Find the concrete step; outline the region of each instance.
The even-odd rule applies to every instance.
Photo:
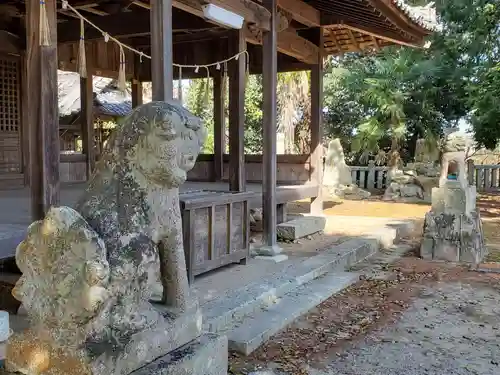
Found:
[[[296,319],[340,291],[359,280],[359,274],[355,273],[339,272],[333,272],[322,276],[288,293],[277,299],[273,305],[255,312],[247,316],[235,327],[226,333],[229,341],[229,348],[245,355],[249,355],[272,336],[284,328]]]
[[[317,255],[307,259],[298,264],[292,264],[285,269],[270,275],[258,281],[241,288],[233,290],[210,301],[202,306],[205,330],[216,333],[232,327],[246,316],[256,311],[273,305],[280,297],[309,282],[329,272],[343,272],[349,267],[375,253],[379,248],[378,241],[374,239],[352,239],[322,251]]]

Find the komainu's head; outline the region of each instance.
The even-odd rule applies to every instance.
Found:
[[[187,172],[193,167],[206,138],[206,131],[200,119],[196,117],[178,103],[170,102],[151,102],[140,106],[119,125],[107,145],[107,155],[111,154],[117,164],[125,164],[133,171],[137,171],[149,181],[168,187],[177,187],[185,181]]]

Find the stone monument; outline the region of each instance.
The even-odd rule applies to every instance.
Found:
[[[409,203],[418,203],[420,202],[431,203],[431,193],[433,188],[439,186],[439,180],[440,170],[437,162],[439,157],[439,149],[437,143],[428,142],[424,139],[418,139],[416,143],[415,156],[415,163],[409,163],[404,167],[392,170],[388,174],[388,178],[390,182],[386,189],[383,199],[386,200]]]
[[[476,207],[476,186],[469,186],[466,177],[465,153],[467,148],[466,136],[452,129],[447,131],[444,141],[439,187],[432,189],[432,209],[426,214],[424,226],[424,233],[420,251],[422,258],[477,264],[481,262],[485,254],[484,238],[479,211]]]
[[[199,119],[176,103],[152,102],[139,107],[118,126],[109,141],[87,189],[74,209],[67,207],[52,208],[44,220],[34,222],[28,229],[27,238],[17,247],[16,260],[23,274],[12,293],[22,302],[30,320],[30,328],[9,338],[5,363],[7,371],[25,374],[56,375],[198,374],[221,375],[227,373],[227,338],[202,333],[202,317],[196,300],[191,296],[186,271],[178,190],[195,162],[205,138],[205,131]],[[153,286],[159,278],[163,287],[163,299],[151,301]]]
[[[337,138],[329,142],[325,160],[323,181],[323,185],[329,195],[341,198],[356,198],[361,199],[368,198],[371,194],[364,190],[353,184],[350,168],[346,165],[343,149],[339,139]]]

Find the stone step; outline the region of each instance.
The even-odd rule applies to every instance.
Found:
[[[331,271],[340,272],[360,261],[370,256],[378,250],[378,241],[374,239],[352,239],[322,251],[317,255],[307,259],[298,264],[292,264],[279,272],[270,275],[258,281],[241,288],[233,290],[210,301],[202,306],[205,330],[212,332],[219,332],[233,326],[247,315],[262,308],[273,305],[278,298],[311,281]]]
[[[277,225],[277,235],[279,239],[281,239],[293,241],[324,230],[326,222],[326,218],[322,216],[303,216]]]
[[[245,355],[249,355],[272,336],[284,328],[296,319],[340,291],[359,280],[359,274],[355,273],[339,272],[331,272],[308,283],[288,293],[277,299],[273,305],[255,312],[245,318],[234,328],[226,333],[229,341],[229,348]]]
[[[376,239],[383,249],[389,249],[403,238],[411,236],[416,233],[418,225],[414,219],[400,219],[369,217],[345,216],[338,216],[332,216],[328,218],[330,225],[333,221],[338,232],[347,235],[351,234],[368,238]]]

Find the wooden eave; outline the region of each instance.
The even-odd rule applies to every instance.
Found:
[[[325,37],[325,49],[328,54],[340,54],[348,52],[356,52],[360,49],[375,49],[392,44],[397,44],[417,47],[423,45],[425,36],[429,35],[431,31],[418,22],[412,19],[391,0],[308,0],[307,3],[321,12],[321,23],[327,29]]]
[[[308,65],[318,63],[319,48],[313,39],[308,38],[308,30],[322,26],[324,30],[324,54],[338,54],[376,50],[391,44],[422,46],[424,37],[430,33],[425,27],[412,19],[392,0],[278,0],[278,13],[280,29],[278,36],[278,51]],[[269,28],[270,14],[262,5],[260,0],[173,0],[173,40],[175,48],[195,48],[195,45],[182,45],[186,43],[197,43],[224,38],[228,30],[203,18],[202,5],[210,2],[240,14],[245,18],[245,30],[247,42],[258,45],[262,44],[262,32]],[[108,33],[147,53],[150,45],[150,33],[149,0],[70,0],[70,4]],[[75,44],[79,40],[80,28],[79,19],[69,11],[58,8],[58,44]],[[23,0],[8,0],[4,8],[0,7],[0,14],[9,6],[7,22],[0,28],[19,37],[20,44],[24,44],[25,35],[21,35],[23,30],[25,6]],[[102,34],[87,25],[85,35],[86,41],[102,40]],[[66,58],[63,63],[68,66],[76,56]]]

